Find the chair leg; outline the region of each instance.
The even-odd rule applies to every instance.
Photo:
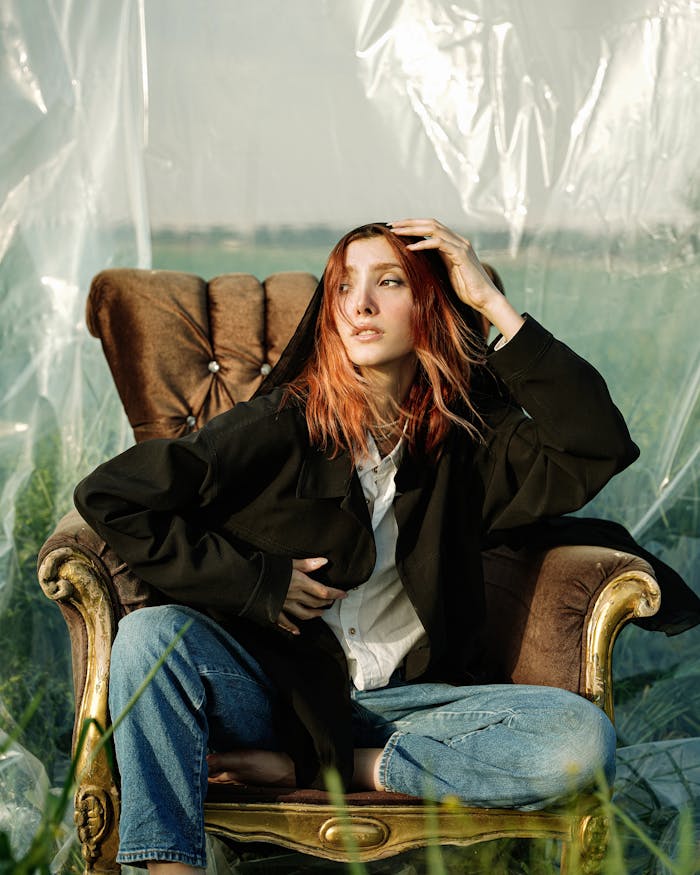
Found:
[[[118,843],[117,814],[115,810],[114,799],[102,788],[91,786],[82,786],[76,795],[75,802],[75,821],[85,864],[85,873],[117,873],[121,870],[115,860]]]
[[[601,871],[607,848],[608,840],[608,821],[604,815],[590,815],[581,818],[573,840],[563,842],[560,871],[560,875],[598,875]]]

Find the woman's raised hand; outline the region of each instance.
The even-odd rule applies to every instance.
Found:
[[[311,578],[309,574],[325,565],[328,560],[323,557],[315,557],[306,559],[294,560],[292,564],[293,569],[287,596],[277,622],[280,627],[293,634],[299,635],[299,628],[290,620],[290,615],[299,619],[305,620],[320,616],[335,600],[344,598],[348,594],[343,590],[329,587]]]
[[[510,339],[522,325],[523,319],[494,285],[478,258],[470,242],[434,219],[404,219],[389,223],[391,230],[399,236],[415,236],[424,238],[406,246],[413,251],[434,249],[439,252],[446,266],[454,290],[460,300],[487,318],[506,339]]]

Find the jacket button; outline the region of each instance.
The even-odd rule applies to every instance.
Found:
[[[212,373],[216,373],[220,370],[220,366],[218,362],[215,360],[213,360],[208,363],[208,370]]]

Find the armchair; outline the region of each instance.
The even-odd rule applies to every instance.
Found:
[[[209,281],[178,272],[112,269],[94,278],[86,307],[90,333],[99,337],[137,441],[185,434],[252,393],[278,357],[316,286],[315,278],[305,273],[276,274],[261,284],[252,276],[232,273]],[[605,548],[571,546],[548,549],[492,550],[484,554],[490,660],[503,682],[557,685],[587,697],[613,717],[611,668],[613,644],[622,626],[632,618],[653,615],[661,597],[650,566],[638,557]],[[346,815],[321,791],[212,785],[205,804],[206,830],[237,841],[266,841],[332,860],[347,860],[346,836],[352,834],[360,860],[377,860],[432,841],[465,845],[506,836],[557,838],[563,842],[562,872],[573,847],[594,867],[605,837],[605,823],[593,797],[580,799],[576,807],[527,812],[438,805],[428,820],[421,799],[389,793],[349,793]],[[47,597],[57,602],[68,625],[71,640],[76,707],[74,743],[86,718],[108,726],[107,692],[111,646],[120,617],[163,597],[138,578],[73,511],[61,520],[39,554],[39,581]],[[104,751],[92,756],[100,734],[92,727],[79,757],[75,817],[87,872],[116,873],[119,809],[118,778],[112,774]]]

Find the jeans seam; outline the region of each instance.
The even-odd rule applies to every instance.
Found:
[[[206,765],[204,761],[207,747],[202,733],[198,733],[198,766],[194,771],[194,778],[198,800],[198,811],[203,812],[202,779]],[[197,853],[205,860],[204,864],[206,867],[206,840],[204,826],[204,819],[202,815],[199,820],[198,825],[199,834],[198,838],[199,846],[202,850]]]
[[[263,683],[257,679],[250,676],[242,672],[226,671],[219,669],[206,667],[198,668],[198,672],[202,678],[211,679],[222,677],[253,686],[262,691],[266,694],[270,694],[270,686]]]
[[[390,736],[386,743],[382,755],[381,753],[378,771],[378,776],[381,787],[388,792],[396,792],[389,787],[389,776],[388,774],[392,755],[399,741],[405,733],[396,732]]]

